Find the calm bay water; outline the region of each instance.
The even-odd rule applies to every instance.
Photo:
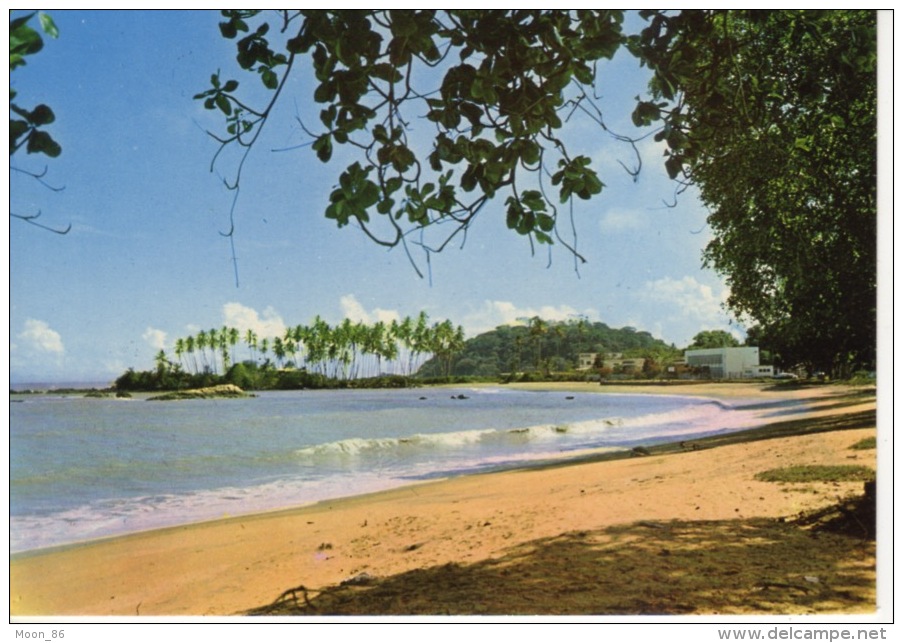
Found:
[[[575,394],[486,388],[430,389],[403,390],[268,392],[251,399],[160,402],[47,395],[12,395],[10,406],[10,548],[15,552],[202,520],[297,505],[394,487],[419,480],[501,468],[590,448],[623,448],[733,430],[751,425],[752,415],[709,399],[651,395]]]

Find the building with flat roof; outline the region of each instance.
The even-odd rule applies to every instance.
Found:
[[[759,365],[759,347],[723,347],[708,349],[697,349],[685,351],[685,358],[687,367],[692,370],[706,370],[712,379],[738,379],[762,377],[769,377],[773,375],[773,367]]]

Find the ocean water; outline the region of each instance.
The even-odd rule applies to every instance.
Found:
[[[138,531],[298,505],[390,488],[420,480],[517,466],[532,461],[559,458],[582,449],[621,449],[741,429],[755,422],[751,413],[714,400],[694,397],[521,391],[502,388],[427,389],[397,390],[266,392],[255,398],[150,402],[144,399],[100,399],[55,395],[12,395],[10,402],[10,548],[12,553]]]

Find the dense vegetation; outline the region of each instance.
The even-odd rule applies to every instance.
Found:
[[[678,17],[653,16],[638,52],[654,73],[652,102],[642,104],[665,125],[659,135],[667,142],[669,172],[697,185],[707,208],[713,237],[704,252],[704,262],[725,276],[731,292],[726,305],[738,316],[759,324],[758,339],[770,345],[780,361],[847,377],[855,370],[876,368],[877,70],[876,14],[872,11],[731,11],[727,12],[682,12]]]
[[[582,319],[553,323],[536,317],[521,325],[505,325],[465,341],[462,329],[447,320],[430,325],[424,312],[414,319],[372,324],[345,322],[331,327],[318,317],[311,325],[290,327],[280,337],[258,338],[254,332],[230,328],[214,329],[176,340],[174,360],[163,351],[158,352],[154,371],[128,371],[115,381],[117,390],[168,390],[205,387],[229,382],[247,390],[358,387],[400,387],[423,383],[485,379],[510,379],[583,378],[587,374],[576,370],[580,353],[643,358],[643,368],[634,374],[639,377],[656,377],[665,363],[681,357],[682,352],[647,333],[630,327],[614,329],[605,324]],[[696,337],[723,337],[707,330]],[[592,372],[604,371],[600,360]],[[735,339],[723,332],[724,342]],[[238,360],[241,352],[247,359]]]
[[[538,378],[568,373],[573,377],[580,353],[619,354],[625,357],[641,357],[649,361],[645,375],[652,376],[658,374],[663,363],[682,357],[681,351],[646,332],[629,327],[614,329],[601,322],[578,320],[563,322],[549,322],[534,316],[526,325],[502,326],[466,341],[461,351],[455,356],[450,368],[434,359],[426,362],[420,370],[420,376],[435,376],[447,372],[454,375],[483,376],[497,377],[502,376]]]
[[[130,369],[115,382],[118,390],[164,390],[204,387],[225,382],[256,390],[273,388],[284,389],[373,385],[378,386],[404,386],[428,358],[438,359],[447,365],[464,344],[464,331],[447,320],[430,324],[427,314],[422,311],[417,317],[367,324],[346,319],[333,327],[318,316],[311,324],[287,327],[280,336],[259,337],[255,331],[227,327],[200,331],[196,334],[174,341],[174,360],[162,350],[156,354],[154,371],[138,372]],[[247,359],[238,357],[241,350]]]

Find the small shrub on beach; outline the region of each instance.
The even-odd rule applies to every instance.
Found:
[[[858,465],[799,465],[787,467],[772,469],[758,473],[755,477],[759,481],[782,483],[838,482],[863,481],[875,480],[875,471],[869,467]]]
[[[876,449],[876,437],[870,437],[862,440],[850,446],[849,448],[855,450],[861,450]]]

